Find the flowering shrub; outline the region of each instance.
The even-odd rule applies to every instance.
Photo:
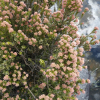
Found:
[[[82,35],[80,36],[77,32],[79,27],[74,23],[77,23],[79,19],[77,18],[77,14],[82,10],[83,4],[82,0],[27,0],[0,0],[0,57],[1,55],[0,62],[0,100],[77,100],[76,95],[81,93],[81,92],[85,93],[85,91],[80,88],[79,84],[90,83],[89,79],[85,80],[80,78],[79,73],[83,68],[87,68],[87,66],[83,66],[84,63],[83,52],[90,50],[92,45],[99,43],[99,40],[95,40],[97,35],[94,35],[98,29],[96,26],[91,33],[87,35]],[[56,2],[58,10],[53,12],[50,9]],[[82,11],[82,16],[90,9],[86,8],[83,13]],[[92,40],[87,40],[89,36]]]

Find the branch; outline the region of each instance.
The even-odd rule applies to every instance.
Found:
[[[21,55],[21,56],[23,59],[26,65],[30,67],[30,69],[32,69],[30,65],[27,63],[25,59],[27,59],[23,56],[25,55]],[[20,52],[16,46],[14,46],[15,48],[18,52],[19,53]]]

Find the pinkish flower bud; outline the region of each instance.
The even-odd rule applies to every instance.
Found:
[[[91,80],[87,79],[87,83],[90,83],[90,81]]]
[[[99,28],[98,27],[94,27],[95,30],[99,30]]]
[[[86,7],[85,10],[88,11],[90,9]]]
[[[97,40],[94,42],[98,44],[99,42],[99,40]]]

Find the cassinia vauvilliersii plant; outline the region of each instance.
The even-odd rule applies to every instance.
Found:
[[[85,82],[90,83],[89,79],[85,80],[80,78],[79,73],[83,68],[87,68],[87,66],[83,66],[84,62],[84,58],[83,51],[87,51],[91,49],[91,45],[99,43],[99,40],[95,40],[97,35],[94,35],[98,29],[96,26],[91,33],[86,36],[82,35],[80,36],[77,32],[79,27],[75,23],[79,21],[77,14],[82,11],[83,4],[83,0],[0,0],[0,100],[77,100],[76,95],[81,93],[81,92],[85,93],[85,91],[80,88],[79,84],[84,84]],[[53,12],[50,9],[56,2],[58,10]],[[86,8],[82,13],[81,18],[90,9]],[[89,36],[92,40],[87,40]]]

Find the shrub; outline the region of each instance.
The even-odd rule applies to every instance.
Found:
[[[0,54],[1,58],[0,59],[0,99],[3,100],[34,100],[77,100],[76,95],[81,93],[82,90],[83,94],[85,91],[80,88],[79,84],[84,84],[85,82],[90,83],[89,79],[85,80],[80,78],[79,73],[83,68],[87,68],[87,66],[83,66],[84,62],[84,57],[83,52],[91,49],[91,45],[99,43],[99,40],[95,40],[97,35],[94,35],[98,29],[96,26],[91,33],[86,36],[81,34],[81,36],[77,33],[78,29],[78,25],[76,24],[79,20],[77,16],[78,13],[81,12],[82,4],[83,4],[82,0],[25,0],[0,0]],[[51,8],[56,2],[58,10],[54,9],[54,12],[52,12]],[[82,13],[81,17],[90,9],[86,8]],[[87,40],[89,36],[92,40]]]

